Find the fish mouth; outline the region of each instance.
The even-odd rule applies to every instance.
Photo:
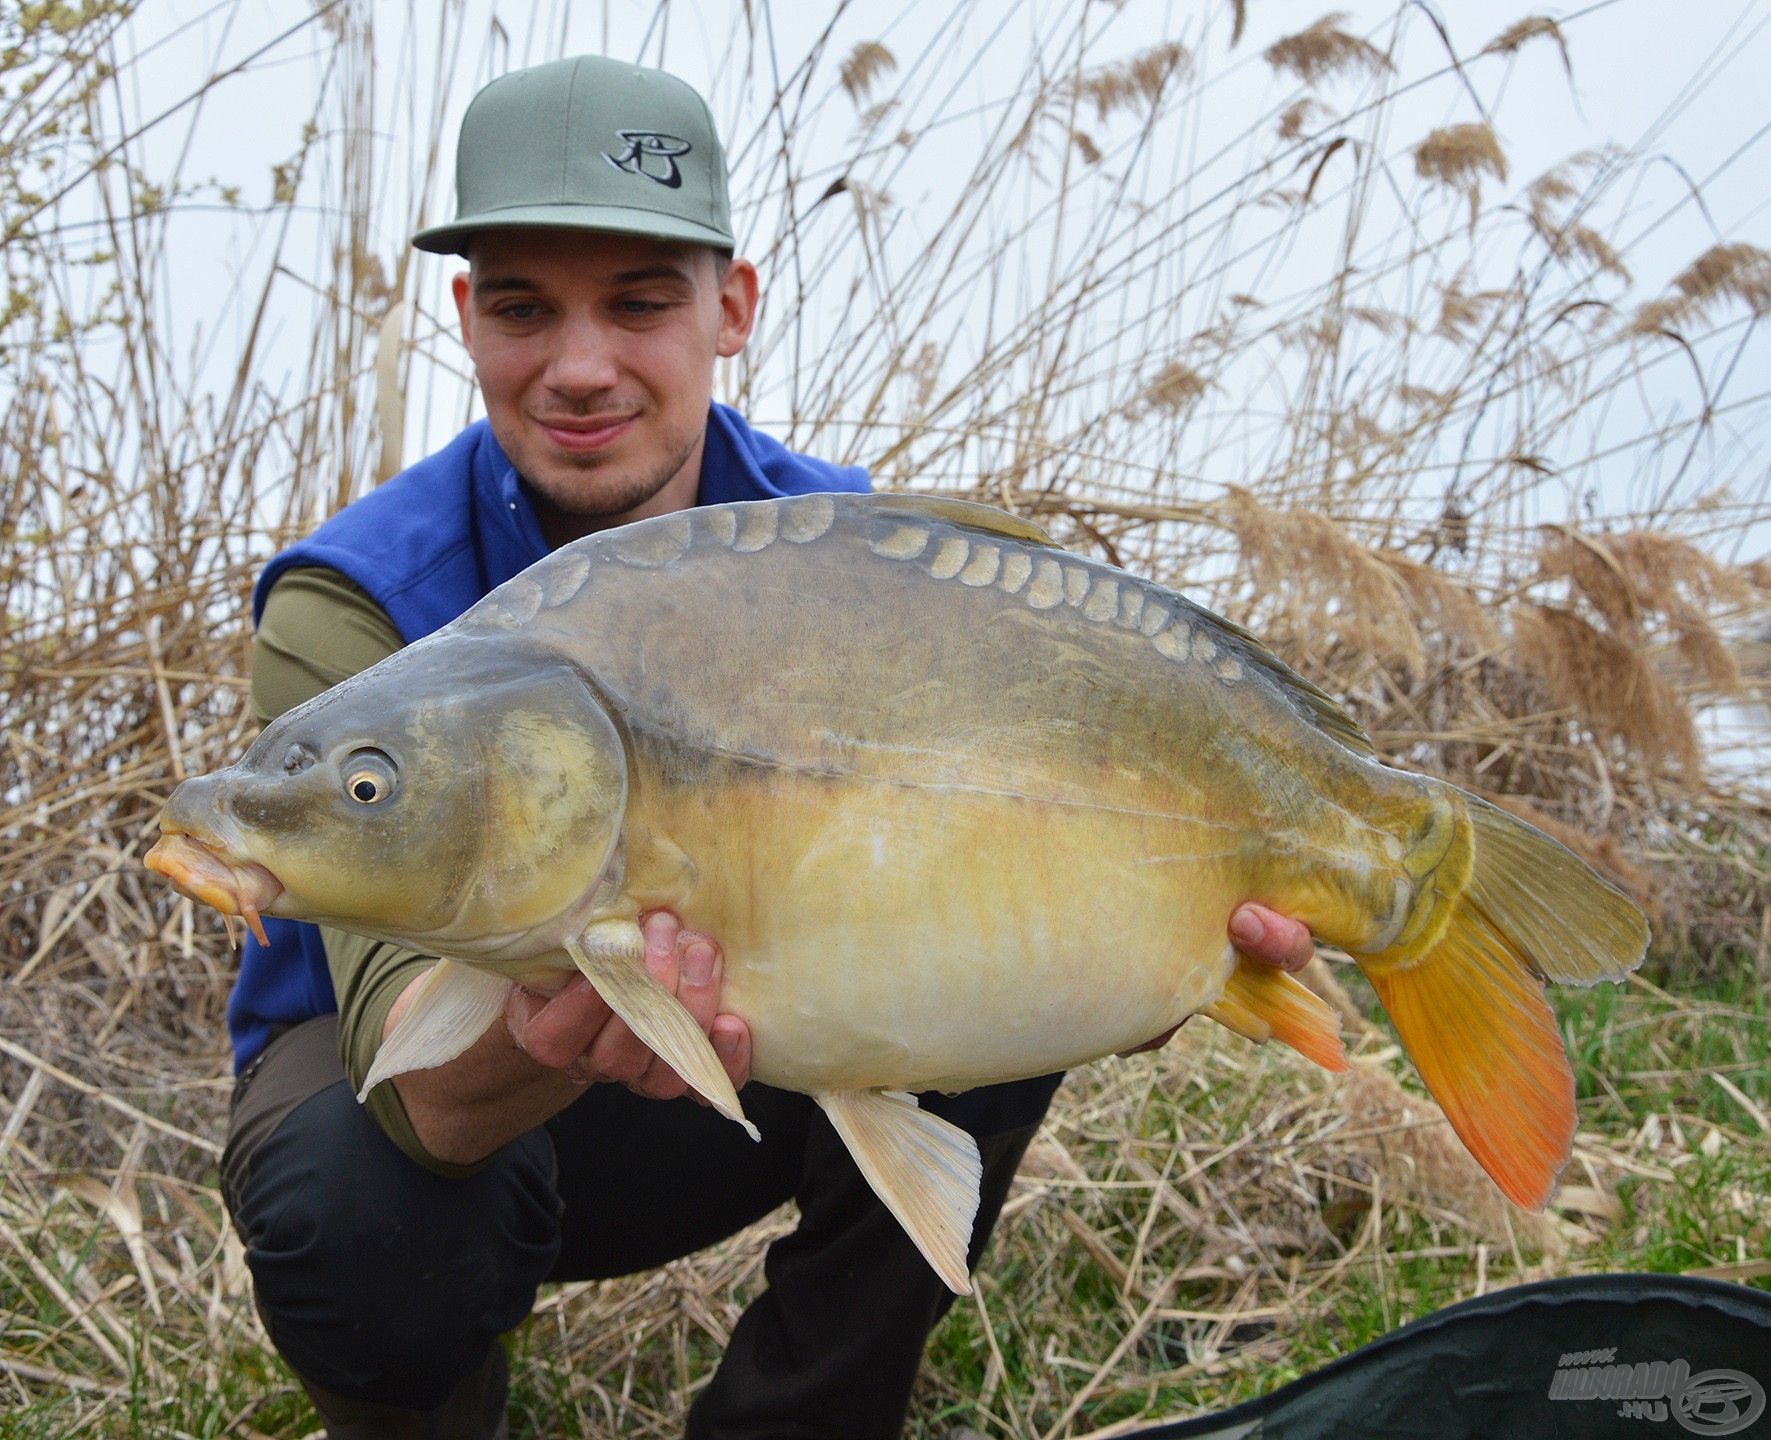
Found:
[[[221,913],[232,940],[231,918],[238,915],[262,945],[269,943],[259,915],[283,893],[283,886],[269,870],[255,862],[235,860],[215,846],[181,830],[165,832],[143,859],[147,868],[166,877],[178,892]]]

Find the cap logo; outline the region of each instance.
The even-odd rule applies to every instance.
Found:
[[[692,149],[690,142],[664,133],[638,130],[621,130],[616,133],[626,145],[619,154],[604,152],[604,158],[617,169],[647,178],[668,188],[680,188],[683,179],[674,158],[687,153]]]

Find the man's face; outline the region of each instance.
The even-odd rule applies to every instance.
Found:
[[[597,529],[694,504],[715,359],[741,351],[751,329],[756,303],[756,270],[745,260],[725,264],[710,248],[596,232],[512,230],[486,232],[472,240],[469,272],[453,282],[464,341],[474,364],[493,431],[506,454],[536,494],[544,534],[554,546]]]

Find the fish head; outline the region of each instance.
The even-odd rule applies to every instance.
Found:
[[[181,783],[161,814],[162,837],[145,862],[187,894],[228,914],[264,914],[309,920],[463,958],[533,953],[552,947],[547,937],[524,940],[566,920],[614,862],[626,803],[628,766],[620,734],[587,678],[569,664],[504,640],[445,633],[420,642],[273,721],[234,766]]]

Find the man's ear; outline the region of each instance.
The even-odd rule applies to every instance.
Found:
[[[734,357],[743,349],[753,328],[757,309],[759,282],[755,266],[747,259],[735,258],[726,265],[720,288],[720,323],[717,352],[722,357]]]
[[[451,283],[452,293],[458,313],[461,337],[464,345],[471,355],[472,350],[471,331],[471,286],[470,273],[463,271],[453,276]]]

